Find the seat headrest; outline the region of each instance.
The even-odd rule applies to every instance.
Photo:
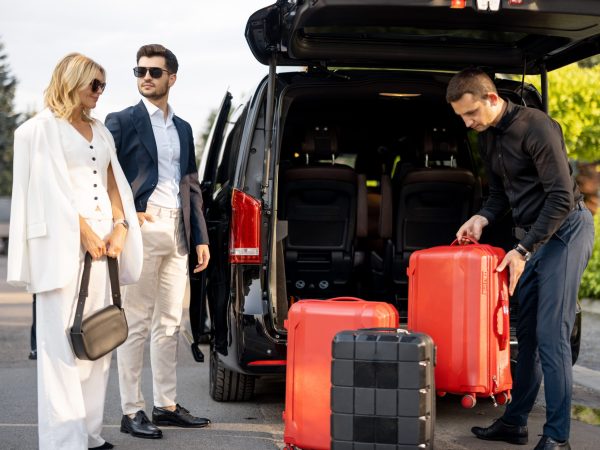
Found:
[[[426,162],[431,161],[450,162],[450,166],[454,166],[458,152],[458,149],[456,137],[449,132],[446,128],[438,127],[425,132],[423,139],[423,147],[422,149],[425,156]]]
[[[311,129],[307,130],[302,145],[302,153],[328,157],[334,156],[338,154],[338,141],[336,133],[333,128],[326,126],[316,126]]]

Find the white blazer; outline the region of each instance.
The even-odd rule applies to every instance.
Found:
[[[12,285],[26,287],[28,292],[37,293],[64,287],[79,273],[80,255],[80,236],[79,219],[60,136],[57,117],[47,108],[21,125],[15,132],[14,141],[13,182],[9,238],[7,282]],[[139,278],[143,261],[142,239],[131,190],[117,158],[113,136],[99,121],[102,137],[110,151],[111,165],[120,194],[129,228],[120,259],[120,284],[134,284]]]

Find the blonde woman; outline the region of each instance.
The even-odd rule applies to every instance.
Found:
[[[69,331],[73,321],[85,251],[93,256],[88,298],[85,307],[84,316],[109,304],[110,294],[106,256],[120,257],[120,280],[123,285],[138,280],[142,263],[141,237],[131,191],[117,159],[112,136],[102,123],[89,116],[106,86],[105,71],[99,64],[80,54],[73,53],[66,56],[57,64],[45,94],[45,109],[19,127],[15,132],[13,180],[7,280],[10,284],[22,286],[37,296],[38,393],[39,449],[81,450],[88,448],[108,449],[114,447],[101,437],[105,394],[111,355],[107,355],[96,361],[82,361],[75,358],[70,345]]]

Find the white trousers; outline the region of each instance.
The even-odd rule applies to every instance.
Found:
[[[102,445],[105,441],[101,436],[105,396],[111,358],[111,353],[95,361],[85,361],[76,359],[71,348],[69,332],[72,325],[78,298],[84,253],[80,253],[80,274],[74,274],[72,281],[63,288],[37,294],[36,306],[38,404],[38,417],[39,449],[44,450],[81,450]],[[92,263],[88,297],[85,304],[84,317],[110,303],[110,285],[106,257]],[[94,231],[103,238],[109,234],[112,228],[112,219],[87,220]]]
[[[160,208],[148,204],[146,212],[154,216],[155,222],[145,221],[141,228],[144,250],[144,258],[141,276],[137,284],[124,287],[123,295],[124,306],[129,328],[129,335],[126,341],[117,351],[120,393],[123,414],[132,414],[145,409],[145,402],[141,390],[141,378],[145,343],[150,332],[150,352],[152,369],[154,406],[163,407],[176,404],[176,369],[179,332],[188,273],[188,257],[184,237],[183,222],[181,210]]]

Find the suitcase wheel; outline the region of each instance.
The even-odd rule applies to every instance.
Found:
[[[509,391],[505,391],[496,395],[496,401],[498,405],[503,405],[507,404],[511,402],[512,398]]]
[[[437,396],[441,397],[445,397],[447,394],[447,392],[443,391],[436,391]]]
[[[476,396],[472,394],[467,394],[469,395],[464,395],[461,400],[461,403],[462,407],[469,409],[473,408],[476,404]]]

